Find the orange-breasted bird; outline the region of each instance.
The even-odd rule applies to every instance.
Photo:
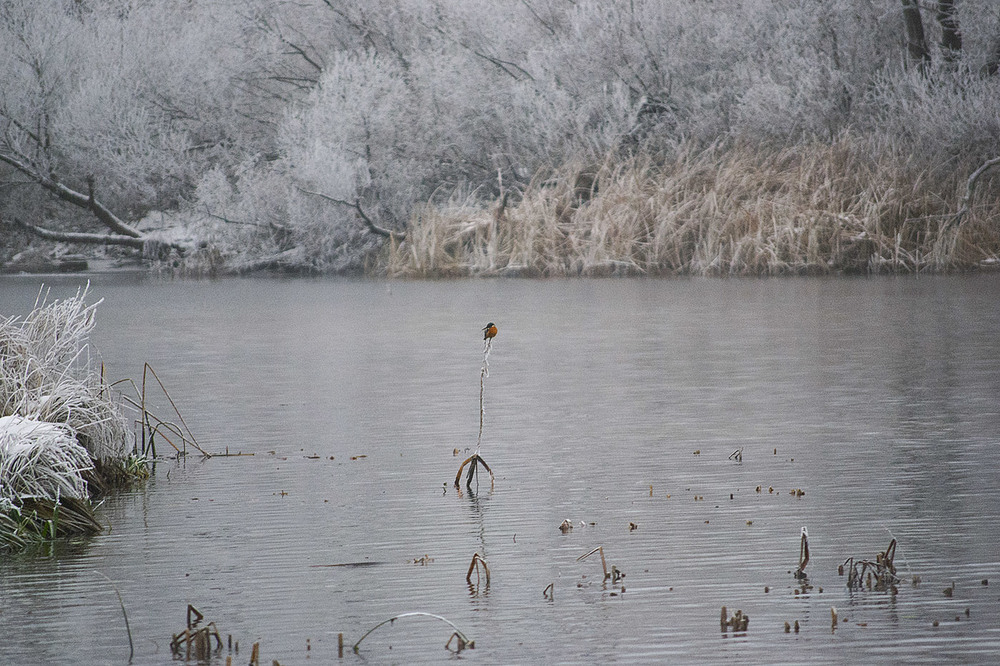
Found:
[[[492,321],[483,328],[484,334],[484,340],[492,338],[496,336],[498,332],[496,325]]]

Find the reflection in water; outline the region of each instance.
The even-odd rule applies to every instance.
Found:
[[[93,540],[0,561],[0,663],[122,663],[129,653],[118,600],[100,571],[121,590],[135,641],[135,664],[170,664],[168,644],[191,602],[246,647],[260,640],[263,661],[331,663],[341,631],[349,645],[377,622],[409,611],[446,616],[477,642],[462,658],[488,663],[773,661],[806,662],[965,662],[987,660],[1000,639],[998,615],[1000,490],[995,451],[1000,424],[1000,275],[949,278],[392,282],[335,280],[169,281],[140,276],[97,276],[91,293],[102,298],[93,343],[114,378],[140,375],[143,361],[152,363],[205,449],[254,453],[240,458],[162,460],[146,486],[106,499],[102,518],[112,528]],[[482,324],[492,318],[503,332],[494,341],[489,391],[488,456],[497,483],[453,492],[457,448],[470,456],[477,438]],[[445,657],[441,623],[389,624],[365,639],[361,654],[371,662],[439,663]],[[849,556],[871,557],[896,537],[899,593],[849,590],[836,570]],[[23,313],[35,301],[37,278],[0,278],[0,315]],[[721,606],[750,615],[748,632],[721,639],[715,628]],[[628,583],[609,586],[594,559],[576,560],[599,546]],[[463,580],[477,551],[491,568],[489,591]],[[809,589],[794,578],[804,524],[810,543]],[[75,293],[77,278],[53,278],[54,292]],[[841,623],[831,632],[830,607],[840,609]],[[801,633],[785,636],[783,626],[798,621]]]

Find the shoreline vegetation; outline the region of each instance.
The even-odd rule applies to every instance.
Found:
[[[425,277],[478,275],[539,276],[673,275],[748,276],[796,274],[942,272],[1000,268],[1000,201],[993,196],[970,207],[959,193],[976,190],[964,171],[924,169],[891,152],[872,154],[863,143],[842,136],[837,142],[768,149],[753,145],[688,147],[662,163],[646,155],[592,165],[569,166],[530,183],[516,206],[505,205],[503,199],[488,208],[472,200],[422,208],[411,220],[402,243],[392,239],[376,266],[392,277]]]
[[[86,289],[74,297],[47,303],[41,294],[32,312],[23,318],[0,320],[0,551],[15,550],[57,539],[95,534],[104,529],[95,516],[96,503],[107,493],[149,477],[148,460],[135,449],[135,438],[121,405],[100,373],[91,367],[88,341],[98,303],[85,305]]]
[[[1000,265],[1000,43],[1000,3],[832,0],[822,3],[662,0],[609,3],[592,0],[378,0],[366,3],[231,1],[180,4],[10,0],[0,7],[0,85],[8,93],[0,104],[0,270],[70,270],[86,257],[142,263],[156,270],[209,274],[267,271],[318,274],[361,273],[404,278],[458,276],[749,275],[970,271]]]

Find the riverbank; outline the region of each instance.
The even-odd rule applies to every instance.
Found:
[[[835,141],[776,146],[755,142],[716,142],[707,146],[688,144],[671,152],[626,154],[619,149],[599,162],[580,160],[537,172],[524,187],[497,185],[497,198],[458,189],[451,197],[416,206],[404,228],[388,230],[373,224],[359,203],[348,225],[322,223],[323,200],[300,191],[289,195],[318,206],[314,223],[276,228],[232,225],[191,211],[156,215],[160,235],[191,250],[143,261],[117,250],[62,244],[24,251],[0,268],[0,272],[53,272],[147,267],[151,270],[201,275],[271,272],[298,274],[362,274],[400,278],[483,276],[528,277],[650,275],[731,276],[995,271],[1000,265],[1000,178],[983,163],[969,159],[944,166],[872,139],[845,134]]]

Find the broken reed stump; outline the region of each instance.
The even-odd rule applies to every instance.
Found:
[[[472,479],[476,476],[478,464],[482,464],[490,475],[492,489],[494,482],[494,475],[488,464],[476,453],[471,456],[462,462],[455,479],[455,486],[460,487],[460,480],[464,469],[468,464],[469,468],[466,479],[466,486],[471,490]]]
[[[803,579],[807,577],[804,570],[810,559],[807,528],[804,525],[801,529],[799,565],[794,574],[796,578]]]
[[[583,560],[596,553],[600,553],[601,561],[605,580],[612,577],[612,573],[608,569],[603,548],[603,546],[599,546],[591,551],[577,558],[578,562]]]
[[[726,606],[722,606],[721,610],[720,627],[722,634],[731,631],[739,633],[743,633],[747,631],[749,620],[749,615],[744,614],[739,608],[732,617],[728,617]]]

